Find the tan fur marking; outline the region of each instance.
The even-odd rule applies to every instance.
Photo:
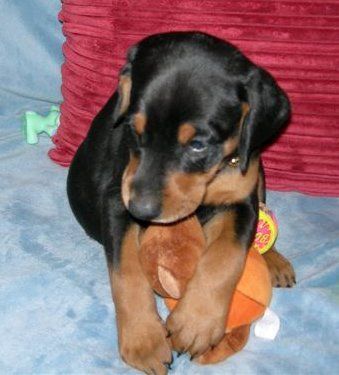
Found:
[[[243,102],[242,105],[242,116],[240,122],[240,126],[242,126],[245,119],[245,118],[249,112],[250,110],[249,104],[247,102]]]
[[[178,136],[178,140],[181,145],[185,145],[186,144],[193,138],[196,133],[196,129],[190,124],[189,123],[185,123],[179,127]]]
[[[237,237],[235,233],[235,225],[234,227],[235,219],[235,215],[233,211],[227,211],[216,215],[204,225],[203,229],[206,239],[208,247],[212,245],[215,241],[219,241],[226,242],[230,245],[234,246],[239,247]],[[221,255],[223,257],[223,250]]]
[[[230,138],[225,141],[223,147],[224,155],[225,157],[231,155],[236,149],[238,145],[239,141],[239,137],[237,135],[236,137]]]
[[[131,78],[129,76],[121,75],[119,81],[119,92],[121,96],[121,101],[119,114],[123,114],[128,108],[130,101],[130,96],[132,84]]]
[[[192,174],[177,172],[172,172],[167,178],[167,182],[163,192],[162,210],[161,217],[156,219],[157,222],[169,222],[174,221],[189,215],[191,213],[199,206],[205,193],[206,185],[213,177],[217,169],[217,166],[213,166],[207,173],[190,173]]]
[[[203,255],[192,278],[189,282],[185,294],[167,320],[167,328],[172,334],[172,343],[174,350],[181,351],[186,348],[191,355],[198,356],[219,342],[225,332],[225,322],[230,302],[236,285],[242,273],[246,257],[246,253],[236,238],[234,224],[236,215],[231,211],[227,211],[217,217],[208,225],[203,228],[209,244],[208,249]]]
[[[130,198],[131,184],[139,164],[139,158],[138,158],[132,154],[130,154],[130,160],[126,168],[122,177],[122,195],[123,201],[126,207],[128,207],[129,202]]]
[[[207,246],[211,246],[209,245],[216,240],[222,233],[224,226],[224,216],[222,213],[216,215],[211,219],[204,225],[203,230],[205,237]]]
[[[109,274],[111,282],[111,289],[116,311],[119,345],[120,354],[124,361],[137,369],[151,373],[155,365],[158,373],[165,373],[165,369],[164,362],[170,362],[171,358],[171,351],[166,340],[166,332],[157,314],[153,292],[143,272],[138,256],[138,238],[139,230],[138,226],[134,224],[129,229],[125,235],[122,243],[121,250],[120,262],[117,268],[109,266]]]
[[[258,173],[259,163],[257,159],[251,162],[247,172],[243,175],[239,169],[227,168],[219,174],[212,181],[207,187],[206,193],[203,202],[205,204],[211,204],[216,205],[225,204],[229,204],[241,201],[250,195],[258,181]]]
[[[128,231],[125,235],[121,245],[120,260],[118,268],[116,272],[113,267],[109,269],[112,281],[113,286],[114,286],[112,290],[114,299],[117,296],[118,299],[124,300],[124,294],[120,298],[119,296],[121,293],[121,289],[117,284],[123,284],[127,285],[135,280],[134,270],[135,266],[138,274],[139,271],[138,269],[140,266],[136,263],[138,263],[137,250],[139,241],[138,238],[139,229],[138,229],[137,225],[133,225]],[[120,277],[124,274],[126,277],[127,275],[132,278],[130,279]],[[130,293],[134,293],[134,290],[130,290]],[[135,298],[139,298],[136,295]]]
[[[295,285],[296,281],[296,277],[294,269],[292,264],[281,254],[276,250],[274,245],[270,250],[263,254],[263,256],[267,264],[271,277],[272,287],[291,287]]]
[[[113,267],[109,268],[112,287],[113,300],[118,303],[116,307],[116,312],[119,318],[123,319],[125,315],[125,310],[127,310],[131,307],[125,304],[129,302],[129,298],[137,303],[140,299],[151,296],[150,291],[150,287],[145,277],[141,277],[143,274],[138,257],[139,237],[139,229],[137,225],[133,225],[125,235],[121,246],[119,267],[115,271]],[[144,284],[144,289],[142,293],[135,288],[136,285],[140,285]]]
[[[134,115],[134,126],[135,130],[138,135],[142,135],[145,129],[146,123],[147,123],[147,119],[145,114],[141,112],[138,113]]]
[[[238,145],[239,141],[239,135],[235,135],[237,136],[227,139],[224,145],[224,156],[227,156],[232,154],[236,149]],[[245,103],[242,103],[242,114],[241,118],[239,122],[239,134],[240,134],[242,129],[245,118],[247,115],[250,109],[248,103],[243,102]]]

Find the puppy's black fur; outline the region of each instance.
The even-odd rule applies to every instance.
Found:
[[[240,276],[246,251],[253,240],[258,214],[258,199],[264,200],[264,182],[259,160],[260,149],[278,134],[289,118],[290,108],[288,99],[269,74],[252,63],[234,46],[217,38],[198,32],[177,32],[151,36],[143,40],[129,51],[126,65],[122,68],[119,88],[96,117],[85,140],[79,148],[70,167],[67,186],[70,205],[77,219],[88,235],[104,245],[113,288],[123,288],[113,292],[118,318],[120,350],[125,361],[142,370],[163,373],[162,363],[168,361],[170,352],[155,313],[144,310],[144,306],[154,305],[144,284],[135,259],[129,263],[125,256],[134,257],[135,248],[130,254],[124,244],[136,244],[135,239],[131,240],[131,228],[145,226],[150,222],[170,223],[195,213],[203,226],[225,211],[225,225],[233,229],[229,236],[224,236],[225,246],[234,243],[235,250],[228,253],[237,258],[237,271],[225,270],[227,274],[221,284],[229,296],[232,287]],[[189,337],[193,331],[199,339],[194,341],[190,349],[193,355],[217,343],[210,332],[215,332],[213,325],[208,331],[205,325],[196,324],[186,333],[178,328],[174,349],[181,350],[182,345],[191,345]],[[168,324],[171,331],[176,330],[177,321],[201,319],[188,309],[198,301],[191,295],[188,303],[172,313]],[[163,348],[163,358],[153,358],[159,345]],[[139,303],[129,289],[138,287],[137,296],[143,296]],[[220,316],[220,309],[216,308],[208,313]],[[221,261],[230,264],[229,260],[218,253]],[[214,275],[213,270],[205,269],[206,274]],[[147,326],[152,327],[144,337]],[[225,323],[221,318],[221,330]],[[141,317],[134,319],[137,312]],[[214,248],[215,255],[220,250]],[[206,289],[206,295],[212,294]],[[231,161],[239,160],[238,164]]]
[[[289,117],[289,104],[288,99],[269,74],[253,64],[233,45],[205,34],[196,32],[185,32],[154,35],[145,39],[129,52],[127,63],[121,73],[131,77],[132,85],[130,104],[127,111],[119,116],[119,91],[115,92],[94,120],[87,137],[78,150],[71,165],[68,181],[68,194],[73,213],[89,235],[104,245],[109,260],[118,259],[120,244],[127,227],[133,218],[121,200],[121,186],[122,176],[129,159],[130,152],[143,156],[145,161],[138,177],[140,188],[155,196],[160,201],[166,170],[178,170],[188,173],[205,171],[225,159],[221,146],[227,139],[239,133],[238,124],[242,115],[241,103],[249,103],[250,110],[240,135],[240,141],[235,154],[239,154],[241,172],[246,171],[250,158],[257,155],[260,149],[278,133]],[[178,146],[176,135],[179,125],[190,120],[197,127],[196,146],[206,148],[201,152],[196,152],[187,147]],[[147,112],[148,132],[138,137],[133,128],[133,115],[140,111]],[[204,207],[199,207],[199,217],[204,221]]]

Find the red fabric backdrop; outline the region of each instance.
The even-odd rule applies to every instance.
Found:
[[[175,0],[64,0],[60,15],[66,40],[63,47],[65,59],[62,69],[63,82],[62,87],[64,101],[61,107],[61,124],[54,138],[55,147],[49,152],[50,157],[59,164],[68,166],[79,144],[87,133],[91,120],[115,89],[119,69],[123,63],[127,48],[146,35],[174,30],[201,30],[231,41],[256,63],[266,67],[288,93],[292,103],[293,114],[291,124],[275,144],[265,151],[264,158],[268,187],[277,190],[293,190],[311,194],[332,196],[339,195],[339,96],[338,88],[339,74],[339,1],[314,0],[292,1],[285,0],[275,1],[265,0],[259,1]]]

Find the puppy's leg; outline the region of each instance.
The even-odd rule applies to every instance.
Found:
[[[223,337],[225,333],[225,323],[230,301],[237,283],[242,273],[247,252],[254,230],[257,212],[251,205],[243,204],[216,216],[205,225],[204,229],[208,242],[208,248],[199,263],[196,271],[189,283],[185,294],[167,320],[167,328],[170,333],[174,349],[179,352],[189,352],[192,357],[197,357],[216,345]],[[254,227],[251,233],[242,228]],[[241,224],[237,221],[241,214]]]
[[[125,227],[124,233],[121,238],[121,244],[118,256],[116,255],[113,263],[110,255],[111,250],[107,244],[109,272],[113,299],[115,304],[120,352],[123,360],[128,364],[148,374],[167,374],[166,364],[171,363],[172,358],[170,346],[168,344],[166,337],[167,332],[157,312],[153,292],[141,268],[138,257],[138,235],[139,229],[137,225],[133,223],[128,223]],[[115,231],[115,236],[119,235],[116,229],[119,224],[118,222]],[[115,239],[115,245],[119,242]]]
[[[272,287],[292,287],[296,282],[296,278],[294,269],[292,265],[283,255],[278,252],[274,246],[263,255],[269,269],[271,275]],[[258,190],[258,195],[259,201],[265,203],[266,199],[265,178],[263,169],[261,164],[259,179]]]
[[[296,278],[294,269],[291,263],[281,254],[276,250],[274,246],[269,250],[263,254],[263,256],[266,262],[270,272],[272,285],[274,287],[293,287],[296,283]]]

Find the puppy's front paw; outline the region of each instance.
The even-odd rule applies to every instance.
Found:
[[[214,302],[210,299],[207,301],[201,297],[193,298],[186,294],[185,297],[181,300],[173,311],[168,317],[166,325],[169,334],[170,332],[173,349],[180,353],[189,352],[192,358],[196,357],[202,354],[212,347],[219,343],[225,333],[225,306]]]
[[[147,374],[153,374],[160,375],[167,374],[167,367],[172,363],[172,355],[171,350],[166,338],[167,333],[165,328],[157,318],[152,316],[144,319],[138,319],[135,321],[124,321],[124,327],[121,327],[119,337],[120,354],[125,363]]]

